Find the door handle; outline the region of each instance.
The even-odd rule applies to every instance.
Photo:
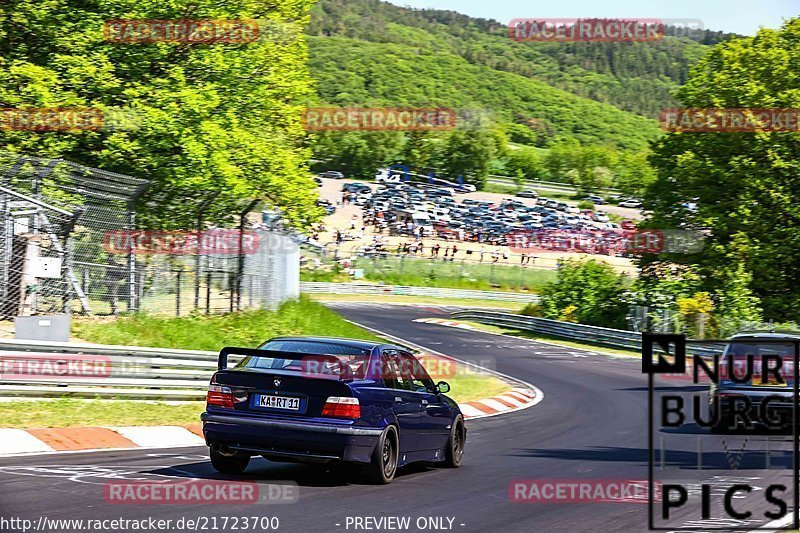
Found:
[[[428,400],[423,399],[422,401],[421,399],[421,402],[423,406],[427,406],[429,404]]]
[[[394,399],[395,403],[402,403],[402,401],[403,401],[401,397],[395,397]]]

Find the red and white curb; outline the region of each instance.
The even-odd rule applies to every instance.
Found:
[[[451,327],[462,329],[475,330],[475,328],[471,325],[458,321],[440,318],[422,318],[413,320],[413,322],[420,323],[427,323],[434,324]]]
[[[507,413],[524,409],[535,405],[541,401],[542,397],[540,391],[534,387],[530,388],[524,387],[515,387],[512,391],[495,397],[458,404],[466,420],[467,419],[483,418]]]
[[[83,451],[116,450],[143,448],[162,448],[200,446],[205,445],[199,425],[186,426],[100,427],[82,427],[27,429],[0,428],[0,457],[24,454],[40,454]]]

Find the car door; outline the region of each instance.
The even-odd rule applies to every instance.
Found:
[[[412,391],[419,399],[421,414],[419,426],[419,449],[428,451],[441,449],[445,445],[449,436],[454,413],[450,407],[442,400],[441,396],[436,390],[434,383],[421,363],[410,353],[400,352],[402,360],[400,370],[411,383]]]
[[[393,402],[393,410],[398,422],[400,438],[400,453],[402,461],[404,455],[415,454],[419,449],[419,434],[422,422],[422,397],[411,390],[412,382],[408,377],[401,374],[401,361],[399,353],[395,350],[385,351],[382,357],[382,366],[384,374],[384,383]]]

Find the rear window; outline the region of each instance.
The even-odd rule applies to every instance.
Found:
[[[793,383],[794,367],[794,343],[755,343],[732,342],[726,347],[725,356],[720,359],[720,378],[726,381],[729,379],[729,356],[733,356],[733,374],[741,379],[747,374],[748,356],[752,356],[752,379],[743,384],[762,385],[768,385],[768,383],[762,383],[762,356],[780,356],[781,366],[780,375],[787,384]]]
[[[287,340],[278,340],[265,343],[260,349],[275,351],[288,352],[286,357],[246,357],[234,368],[253,368],[310,374],[335,375],[348,379],[362,378],[366,376],[369,361],[370,351],[362,348],[330,343],[309,341]]]

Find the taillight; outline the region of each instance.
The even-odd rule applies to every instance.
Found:
[[[213,384],[209,386],[207,397],[207,406],[213,406],[234,409],[234,401],[232,392],[229,387]]]
[[[361,414],[360,409],[360,404],[358,399],[353,397],[329,397],[326,402],[321,415],[324,417],[347,418],[354,419],[360,418]]]

